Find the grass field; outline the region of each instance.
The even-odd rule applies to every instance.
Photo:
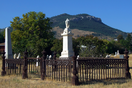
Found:
[[[0,88],[132,88],[132,79],[124,79],[110,80],[94,81],[92,81],[88,83],[79,85],[80,86],[74,86],[67,82],[62,82],[46,79],[47,80],[42,80],[39,78],[35,78],[30,76],[30,78],[26,79],[22,79],[22,76],[12,75],[1,76],[1,73],[0,76]],[[131,57],[129,57],[129,61],[130,73],[132,73],[132,55],[128,55]],[[2,60],[0,60],[0,68],[2,68]],[[119,56],[118,56],[114,58],[119,58]],[[0,69],[0,73],[2,70],[3,69]]]

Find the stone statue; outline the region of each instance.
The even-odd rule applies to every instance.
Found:
[[[63,58],[67,59],[65,58],[69,59],[70,56],[71,58],[74,54],[72,44],[72,37],[73,35],[70,28],[69,29],[70,23],[69,19],[66,19],[65,23],[66,27],[61,35],[63,36],[63,50],[62,50],[60,58],[61,58],[65,59]]]
[[[65,22],[66,26],[66,28],[69,28],[70,25],[68,17]]]

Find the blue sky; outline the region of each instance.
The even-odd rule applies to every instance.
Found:
[[[65,13],[72,15],[81,14],[83,13],[91,15],[97,17],[101,18],[103,23],[104,23],[109,26],[120,30],[126,32],[132,32],[132,0],[0,0],[0,28],[4,28],[10,26],[10,21],[13,21],[13,18],[17,16],[21,17],[22,19],[22,14],[24,14],[31,11],[40,12],[40,11],[46,14],[46,17],[50,17]]]

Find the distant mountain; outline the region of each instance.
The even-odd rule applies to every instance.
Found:
[[[65,13],[57,16],[55,16],[50,18],[51,22],[53,22],[52,26],[54,31],[55,31],[56,35],[54,35],[58,38],[60,38],[61,37],[60,31],[62,31],[61,33],[62,33],[64,29],[65,27],[65,20],[68,18],[70,21],[70,28],[71,30],[75,30],[76,28],[76,31],[72,33],[77,36],[73,36],[76,37],[78,37],[79,36],[92,34],[93,35],[103,39],[114,38],[115,38],[120,34],[124,36],[125,38],[127,35],[127,33],[111,27],[109,26],[108,26],[102,22],[101,18],[99,18],[86,14],[70,15]],[[77,34],[75,33],[79,33],[77,32],[81,31],[81,33]]]
[[[117,29],[111,27],[106,25],[106,24],[102,22],[101,18],[96,17],[86,14],[71,15],[64,13],[65,14],[61,14],[57,16],[55,16],[50,18],[50,21],[53,22],[52,26],[53,30],[55,33],[55,37],[58,38],[62,38],[61,34],[63,31],[65,27],[65,20],[68,18],[70,21],[70,30],[71,28],[73,35],[74,33],[73,37],[76,38],[80,36],[91,35],[97,36],[98,37],[102,39],[106,39],[111,40],[109,39],[118,38],[116,37],[120,34],[123,35],[124,39],[127,35],[127,33]],[[4,28],[2,28],[1,30],[0,28],[0,32],[2,32]],[[10,27],[8,27],[12,30],[11,31],[14,29]],[[132,36],[132,33],[131,34]]]

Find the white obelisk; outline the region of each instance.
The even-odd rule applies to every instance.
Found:
[[[68,58],[73,56],[74,54],[72,44],[72,37],[73,35],[69,27],[70,26],[69,23],[69,19],[66,19],[65,23],[66,25],[66,27],[61,35],[63,36],[63,50],[62,50],[60,58]]]
[[[7,27],[5,30],[5,53],[6,51],[5,55],[5,59],[13,59],[12,49],[11,40],[10,29]]]

